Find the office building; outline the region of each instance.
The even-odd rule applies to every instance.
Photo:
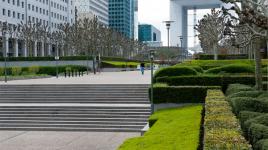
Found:
[[[135,0],[109,0],[109,24],[110,28],[114,29],[119,32],[130,38],[134,38],[135,22],[134,16],[135,4]]]
[[[139,27],[139,41],[144,43],[148,45],[150,47],[158,47],[162,46],[161,38],[161,34],[160,30],[159,30],[152,25],[148,24],[140,24]]]
[[[77,14],[79,18],[86,18],[93,19],[94,15],[95,16],[98,18],[99,22],[107,26],[109,25],[109,4],[108,0],[75,0],[75,6],[77,9]]]
[[[60,24],[64,23],[68,23],[72,24],[74,22],[75,16],[73,0],[0,0],[0,24],[7,24],[8,27],[12,26],[16,26],[19,24],[33,23],[38,24],[49,27],[51,31],[57,30]],[[2,40],[5,44],[2,43],[0,51],[0,56],[7,56],[7,54],[14,57],[23,56],[25,57],[30,56],[26,46],[26,42],[20,39],[18,35],[16,36],[6,33],[7,34],[3,36],[1,32],[0,35],[3,40]],[[31,56],[45,56],[52,55],[52,47],[41,41],[35,41],[31,41],[35,43],[34,44],[33,52]],[[2,38],[5,37],[5,39]]]

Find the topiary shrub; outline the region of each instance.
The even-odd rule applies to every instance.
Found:
[[[190,75],[196,75],[198,74],[197,71],[190,67],[186,67],[182,66],[183,67],[174,66],[172,67],[163,68],[157,71],[154,76],[155,78],[160,77],[171,76],[175,76]]]
[[[252,123],[249,128],[248,131],[248,136],[251,143],[253,143],[254,146],[259,140],[266,139],[268,138],[268,126],[261,124],[256,123]]]
[[[252,87],[248,85],[238,84],[232,84],[230,85],[229,85],[227,89],[225,94],[228,96],[232,94],[237,93],[243,91],[251,91],[254,89]]]
[[[238,97],[236,98],[231,98],[230,100],[231,104],[233,107],[234,112],[237,114],[239,114],[240,111],[252,111],[264,113],[268,113],[268,102],[266,101],[262,101],[254,98],[246,97]]]
[[[203,68],[197,65],[189,65],[179,64],[175,66],[178,67],[191,67],[192,68],[199,73],[203,73],[204,72]]]
[[[268,150],[268,139],[264,139],[259,141],[254,145],[254,150]]]
[[[12,67],[11,70],[13,76],[17,76],[21,74],[22,72],[22,68],[20,67]]]
[[[220,67],[212,68],[206,71],[206,73],[211,74],[227,73],[249,73],[253,74],[254,72],[254,67],[250,65],[244,64],[230,64],[232,65],[227,65]]]
[[[241,97],[250,97],[255,98],[259,96],[259,95],[263,93],[264,92],[256,91],[241,91],[237,93],[234,93],[228,96],[228,98]]]
[[[4,68],[0,68],[0,76],[3,76],[4,74]]]
[[[249,128],[251,125],[251,124],[256,123],[257,124],[261,124],[267,126],[268,126],[268,114],[266,113],[264,114],[259,116],[249,119],[248,120],[244,122],[244,127],[247,132]]]
[[[238,117],[240,121],[241,127],[245,133],[246,131],[247,133],[247,130],[244,125],[245,122],[250,119],[263,115],[264,113],[255,112],[251,111],[240,111],[239,115],[238,116]]]

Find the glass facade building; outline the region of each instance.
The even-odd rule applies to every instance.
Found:
[[[161,37],[161,33],[158,29],[153,26],[149,24],[140,24],[139,26],[139,30],[138,37],[140,38],[138,38],[140,42],[146,43],[150,46],[156,47],[161,46],[162,46]]]
[[[114,29],[121,33],[130,38],[134,38],[134,25],[135,23],[134,18],[135,4],[135,0],[109,0],[109,24],[110,28]]]

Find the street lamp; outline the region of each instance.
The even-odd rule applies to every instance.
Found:
[[[171,24],[175,22],[176,21],[164,21],[162,22],[166,24],[167,32],[168,38],[167,36],[168,40],[168,49],[170,46],[170,30]]]
[[[181,46],[182,56],[182,62],[184,57],[183,43],[183,36],[178,36],[180,39]]]
[[[150,64],[151,70],[151,88],[150,92],[151,106],[151,112],[153,115],[154,111],[154,107],[153,92],[153,81],[154,69],[154,65],[153,61],[154,61],[155,50],[150,50],[150,62],[151,66]]]

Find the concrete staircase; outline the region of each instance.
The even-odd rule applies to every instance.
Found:
[[[139,132],[146,125],[150,112],[150,106],[148,98],[148,85],[0,85],[0,130],[15,130],[60,131],[114,131]]]

